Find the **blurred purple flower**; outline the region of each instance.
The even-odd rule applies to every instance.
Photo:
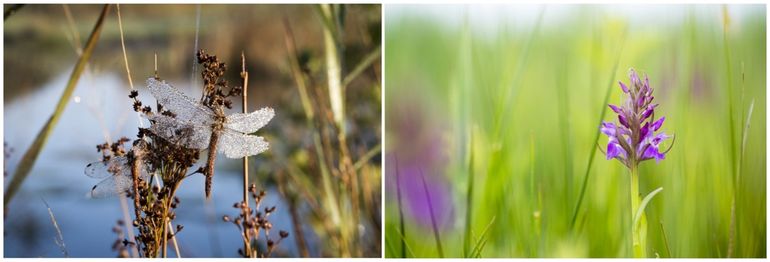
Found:
[[[388,195],[395,197],[400,189],[405,217],[426,228],[431,228],[431,211],[435,217],[439,228],[445,228],[453,223],[454,215],[453,193],[449,181],[444,174],[447,160],[446,154],[447,150],[444,140],[435,131],[443,129],[435,117],[429,116],[427,108],[416,97],[408,97],[399,102],[399,107],[388,107],[389,137],[389,142],[387,158],[389,163],[386,176]],[[423,176],[430,198],[432,209],[429,207],[423,182]]]
[[[601,132],[608,136],[609,140],[606,151],[606,156],[608,160],[616,158],[629,168],[634,167],[644,160],[654,159],[658,162],[665,159],[665,155],[671,148],[661,151],[659,146],[662,141],[671,137],[662,132],[655,134],[661,127],[666,117],[654,120],[654,111],[658,104],[652,104],[653,98],[652,94],[653,90],[649,84],[649,80],[646,74],[643,81],[632,68],[629,74],[630,83],[627,87],[623,82],[618,82],[622,90],[627,96],[623,104],[619,106],[609,104],[610,109],[617,114],[618,124],[610,122],[603,122],[600,128]]]

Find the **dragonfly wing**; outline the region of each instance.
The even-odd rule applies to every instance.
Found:
[[[264,152],[269,148],[269,144],[265,141],[263,137],[248,135],[225,129],[220,137],[219,144],[218,143],[219,152],[223,152],[227,158],[241,158],[247,156],[255,155]]]
[[[109,177],[117,173],[122,172],[122,170],[128,168],[128,159],[124,156],[119,157],[113,157],[107,161],[100,161],[89,163],[86,167],[84,171],[85,175],[90,177],[99,179]]]
[[[273,109],[269,107],[266,107],[247,114],[241,113],[232,114],[227,117],[227,122],[225,123],[225,127],[244,133],[252,133],[256,131],[264,126],[273,118],[275,114]]]
[[[110,177],[106,178],[97,184],[91,189],[90,194],[90,198],[105,198],[122,194],[129,191],[133,183],[130,171],[124,168],[123,171],[117,174]]]
[[[154,122],[150,127],[150,131],[172,143],[195,149],[203,149],[208,148],[208,144],[211,136],[211,127],[207,126],[196,125],[171,117],[163,115],[155,115],[147,117]]]
[[[172,112],[177,115],[177,119],[185,122],[200,123],[211,123],[214,115],[212,111],[184,94],[180,91],[164,81],[160,81],[152,77],[147,79],[147,85],[150,91],[161,105]]]

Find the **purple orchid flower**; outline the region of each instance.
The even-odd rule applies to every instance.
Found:
[[[620,106],[608,105],[613,112],[617,114],[618,124],[610,122],[602,122],[600,131],[610,138],[605,152],[608,160],[615,158],[630,168],[646,160],[654,159],[658,162],[665,159],[665,155],[671,148],[661,151],[660,145],[662,141],[672,137],[662,132],[655,134],[662,126],[665,116],[655,120],[654,112],[658,104],[653,104],[652,89],[649,84],[649,79],[646,74],[643,81],[632,68],[629,74],[630,84],[626,85],[619,81],[620,88],[628,96]]]

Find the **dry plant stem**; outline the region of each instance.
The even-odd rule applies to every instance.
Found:
[[[181,258],[181,255],[177,241],[175,237],[176,233],[172,235],[172,238],[171,238],[175,253],[177,254],[177,258]],[[166,225],[168,229],[169,229],[173,228],[170,219]]]
[[[345,222],[348,226],[343,228],[343,241],[346,246],[351,244],[355,245],[357,241],[353,239],[358,237],[358,226],[360,222],[359,210],[359,198],[358,178],[352,167],[352,163],[346,140],[346,134],[344,104],[345,103],[344,96],[342,78],[342,60],[341,41],[342,27],[340,19],[339,7],[328,4],[321,4],[319,9],[325,21],[323,29],[327,79],[328,83],[329,101],[336,128],[337,138],[339,144],[340,160],[339,169],[350,195],[348,196],[350,203],[351,211],[348,213],[351,221]],[[354,251],[359,256],[362,250],[357,248],[353,248],[347,252]]]
[[[116,3],[116,12],[118,17],[119,33],[120,31],[121,46],[123,54],[124,64],[125,62],[126,73],[128,77],[129,85],[133,91],[134,88],[131,76],[130,69],[127,56],[124,39],[124,35],[123,31],[122,20],[120,12],[120,5]]]
[[[307,125],[313,127],[316,119],[316,115],[308,93],[308,86],[297,60],[297,52],[292,30],[288,20],[284,17],[284,23],[286,31],[285,40],[293,75],[296,82],[305,113]],[[332,189],[331,177],[325,156],[321,140],[321,135],[318,128],[313,128],[313,143],[321,170],[323,191],[322,200],[331,212],[331,222],[337,228],[340,224],[340,212],[337,204],[336,195]],[[330,237],[337,242],[342,241],[332,234]],[[332,232],[330,229],[326,232]],[[342,246],[339,242],[338,245]]]
[[[245,68],[245,56],[242,50],[241,59],[242,57],[242,70],[240,74],[242,81],[242,88],[243,86],[242,95],[242,105],[243,113],[246,114],[248,113],[247,109],[248,107],[247,103],[248,91],[248,73]],[[248,161],[248,156],[244,156],[242,164],[243,164],[243,201],[247,208],[249,203],[248,198],[248,189],[249,185],[248,172],[249,168]],[[244,247],[244,250],[248,250],[251,242],[248,234],[245,234],[247,243]]]
[[[80,40],[80,36],[75,25],[75,23],[68,5],[66,4],[62,4],[63,9],[65,14],[65,16],[67,19],[68,25],[73,35],[72,39],[74,46],[73,46],[76,52],[79,56],[83,54],[82,44]]]
[[[124,221],[131,221],[128,209],[128,206],[126,196],[122,195],[119,195],[119,200],[121,207],[122,212]],[[127,223],[124,225],[128,235],[129,239],[135,239],[134,234],[133,228],[131,227],[132,223]],[[133,246],[135,247],[130,249],[132,253],[132,257],[139,257],[139,253],[138,246]]]
[[[284,197],[288,200],[289,206],[289,210],[291,217],[294,234],[295,242],[299,251],[300,256],[304,258],[309,257],[309,253],[302,229],[302,224],[300,220],[300,216],[298,212],[297,207],[296,195],[290,195],[287,191],[286,186],[289,182],[285,180],[287,175],[283,172],[279,172],[276,177],[279,190]]]
[[[346,75],[342,82],[343,92],[349,84],[367,68],[380,57],[381,53],[381,47],[377,46],[374,50],[369,53],[351,72]]]
[[[314,118],[314,112],[309,98],[305,80],[298,61],[297,52],[292,30],[287,17],[284,17],[284,25],[286,33],[285,32],[284,38],[291,70],[294,78],[296,82],[303,108],[307,119],[310,121]]]
[[[49,214],[51,221],[53,225],[56,230],[56,236],[55,240],[57,245],[60,249],[64,257],[67,258],[69,257],[63,237],[63,235],[59,226],[56,220],[52,210],[48,203],[41,196],[41,199],[45,205]]]
[[[101,13],[93,29],[84,49],[83,55],[81,55],[74,67],[67,84],[57,104],[55,111],[37,135],[29,149],[25,152],[14,175],[7,188],[4,198],[4,207],[7,208],[8,204],[13,198],[35,163],[39,154],[42,150],[65,109],[73,93],[77,83],[93,51],[97,41],[100,35],[104,19],[110,8],[110,5],[104,5]]]
[[[168,237],[170,230],[169,224],[171,223],[168,217],[168,212],[171,208],[171,204],[175,195],[175,193],[178,188],[180,184],[176,183],[178,184],[170,185],[171,189],[168,194],[163,201],[163,218],[164,222],[162,228],[162,232],[161,236],[162,242],[162,248],[161,250],[163,258],[167,258]],[[176,243],[175,234],[170,236]],[[176,251],[179,256],[178,248]]]
[[[135,217],[135,221],[139,221],[141,217],[140,208],[139,195],[139,181],[140,171],[141,165],[139,164],[141,161],[135,152],[131,171],[133,182],[133,190],[134,194],[133,199]]]
[[[335,121],[340,128],[343,134],[345,133],[344,126],[344,99],[342,91],[341,73],[341,69],[338,37],[340,33],[340,28],[335,9],[331,4],[321,4],[320,8],[323,18],[326,22],[323,30],[326,66],[330,100]]]

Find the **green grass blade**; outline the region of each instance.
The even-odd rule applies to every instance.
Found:
[[[54,112],[37,135],[31,146],[27,150],[23,156],[18,167],[15,172],[13,178],[10,182],[4,196],[4,205],[6,208],[17,192],[33,167],[39,155],[58,122],[70,99],[86,65],[92,54],[100,35],[104,19],[110,8],[110,5],[104,5],[101,13],[90,35],[82,54],[75,65],[65,88],[58,102]]]
[[[518,59],[516,68],[513,74],[513,79],[511,83],[515,83],[519,80],[524,69],[529,56],[531,47],[536,38],[535,36],[540,30],[545,12],[545,6],[540,11],[534,27],[524,47],[522,56]],[[494,132],[494,137],[500,138],[504,114],[512,111],[509,109],[512,105],[511,101],[515,95],[513,93],[519,89],[515,87],[508,88],[503,98],[503,106],[504,110],[496,112],[496,119]]]
[[[591,169],[596,151],[597,146],[601,133],[599,128],[608,108],[607,106],[611,92],[615,77],[615,73],[619,65],[620,60],[620,56],[622,53],[626,38],[626,29],[625,27],[622,35],[618,52],[616,59],[611,75],[608,79],[607,89],[605,95],[602,105],[602,110],[597,125],[593,127],[595,135],[593,141],[591,144],[591,152],[589,156],[588,163],[581,188],[577,203],[572,216],[570,224],[570,230],[574,229],[575,223],[583,201],[589,178]]]
[[[463,243],[464,243],[463,250],[463,256],[467,258],[469,254],[470,242],[470,235],[472,227],[473,197],[474,180],[473,167],[474,160],[473,139],[473,132],[472,128],[469,137],[470,144],[468,148],[469,156],[467,175],[468,175],[468,182],[466,202],[466,207],[465,231]]]
[[[407,258],[406,255],[405,227],[404,223],[403,210],[401,190],[400,183],[400,172],[399,167],[398,160],[397,156],[394,156],[396,167],[396,177],[397,199],[399,215],[399,226],[400,230],[399,232],[401,236],[401,258]]]
[[[670,247],[667,235],[662,222],[659,221],[661,232],[661,234],[663,238],[667,253],[669,258],[673,257]]]
[[[421,176],[423,184],[424,191],[429,210],[430,217],[435,240],[439,257],[444,259],[444,255],[438,227],[433,210],[433,208],[426,181],[425,180],[425,175],[421,171]]]
[[[752,99],[748,111],[745,122],[744,130],[743,130],[741,146],[740,151],[740,157],[742,163],[743,160],[748,136],[748,132],[750,127],[751,119],[754,107],[755,101],[756,100]],[[736,183],[737,183],[740,184],[741,180],[741,172],[738,172],[736,180]],[[741,171],[740,167],[738,170]],[[740,165],[741,165],[741,163],[737,163]],[[738,185],[736,184],[736,189]]]
[[[482,232],[481,236],[472,250],[469,257],[474,258],[479,258],[488,239],[487,237],[486,237],[491,227],[494,223],[496,219],[494,216]]]
[[[401,232],[403,231],[398,231],[401,242],[404,244],[405,249],[406,250],[401,252],[404,253],[407,251],[411,257],[416,257],[414,253],[411,248],[406,241],[406,236]],[[407,258],[405,254],[404,254],[403,258]]]

